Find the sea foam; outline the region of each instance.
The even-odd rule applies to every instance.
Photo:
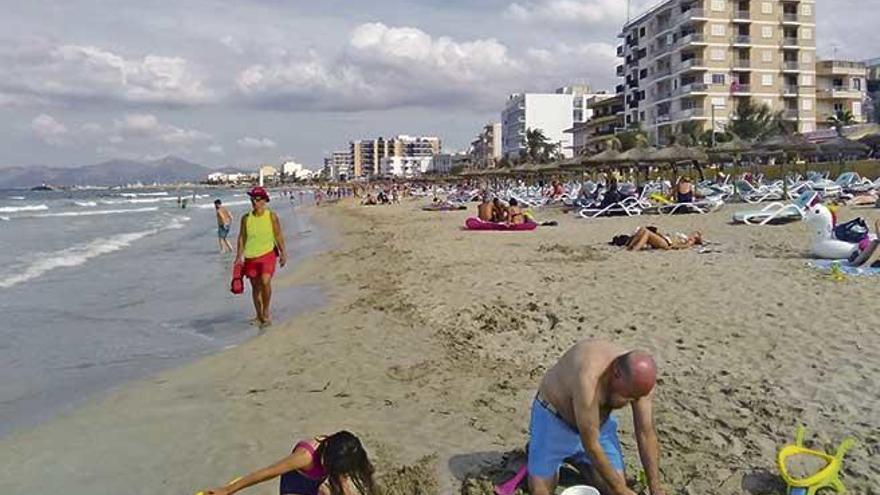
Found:
[[[14,213],[32,211],[42,211],[50,209],[48,206],[44,204],[38,205],[14,206],[0,207],[0,213]]]

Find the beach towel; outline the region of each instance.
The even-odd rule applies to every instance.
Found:
[[[493,231],[530,231],[536,229],[539,224],[532,222],[528,222],[521,224],[512,224],[491,222],[487,222],[474,217],[466,219],[465,228],[468,230]]]
[[[846,260],[814,260],[809,262],[809,265],[813,267],[826,272],[830,272],[834,264],[838,265],[841,272],[847,275],[856,276],[880,276],[880,267],[866,267],[862,268],[849,265]]]

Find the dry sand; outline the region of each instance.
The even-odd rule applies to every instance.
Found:
[[[370,209],[347,204],[319,208],[315,215],[338,232],[341,244],[282,277],[281,283],[321,282],[327,289],[332,304],[277,327],[244,345],[118,391],[67,416],[0,442],[0,476],[3,495],[66,494],[186,494],[221,483],[283,456],[297,438],[348,428],[363,436],[392,494],[487,493],[490,483],[480,477],[513,465],[525,441],[530,400],[543,371],[569,346],[583,337],[603,338],[654,352],[662,369],[655,410],[662,451],[661,469],[669,494],[782,494],[775,466],[777,448],[792,441],[797,423],[807,425],[809,444],[832,451],[848,434],[859,441],[845,459],[843,479],[853,493],[877,493],[880,476],[880,402],[876,380],[880,373],[880,316],[876,304],[880,279],[852,278],[839,283],[806,266],[807,226],[798,224],[760,228],[728,225],[735,204],[709,216],[647,217],[584,221],[556,212],[542,213],[561,225],[528,233],[465,232],[460,229],[468,212],[432,213],[418,211],[418,201]],[[668,231],[703,230],[713,252],[626,252],[604,244],[613,236],[647,223]],[[630,476],[639,470],[629,414],[620,414],[621,434]],[[868,209],[841,213],[878,219],[880,210]],[[269,483],[248,493],[277,494],[277,484]]]

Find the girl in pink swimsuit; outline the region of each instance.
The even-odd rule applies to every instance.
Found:
[[[373,478],[374,469],[359,439],[350,432],[341,431],[332,435],[298,442],[289,456],[271,465],[240,478],[226,486],[203,492],[207,495],[230,495],[251,486],[280,476],[280,495],[353,495],[350,485],[357,489],[357,493],[365,495],[377,495],[377,491]]]

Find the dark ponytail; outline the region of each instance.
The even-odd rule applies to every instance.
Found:
[[[327,480],[332,495],[344,495],[343,482],[347,477],[362,495],[379,495],[373,479],[374,469],[359,439],[353,434],[347,431],[340,431],[322,440],[316,452],[328,476]]]

